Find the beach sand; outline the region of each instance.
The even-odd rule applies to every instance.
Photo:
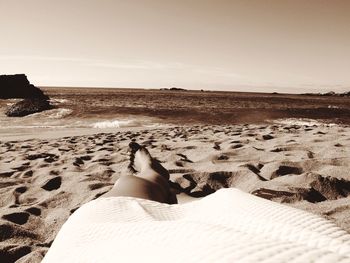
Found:
[[[189,126],[145,129],[119,130],[97,133],[91,129],[87,134],[62,137],[58,135],[54,136],[36,135],[33,139],[13,136],[7,137],[0,142],[0,258],[7,258],[9,262],[21,259],[17,262],[39,262],[48,250],[61,226],[77,208],[107,192],[121,175],[129,172],[127,168],[129,161],[128,144],[132,139],[147,146],[152,155],[160,160],[170,173],[173,187],[178,191],[179,203],[193,201],[224,187],[235,187],[262,197],[320,215],[335,222],[339,226],[350,233],[350,149],[350,126],[318,124],[314,125],[270,124],[265,125],[199,126]]]

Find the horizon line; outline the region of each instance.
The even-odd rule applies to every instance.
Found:
[[[330,90],[326,92],[313,92],[293,93],[289,92],[269,91],[253,91],[231,90],[224,90],[202,89],[191,89],[172,86],[172,87],[151,88],[143,87],[145,88],[137,87],[122,87],[100,86],[63,86],[39,85],[36,87],[43,88],[63,88],[86,89],[125,89],[125,90],[129,89],[142,90],[171,91],[170,89],[173,88],[178,88],[183,90],[181,91],[183,91],[206,92],[218,92],[223,93],[227,92],[231,93],[255,93],[270,94],[274,94],[278,95],[279,94],[294,95],[321,94],[326,94],[334,91]],[[335,92],[335,94],[339,94],[346,93],[348,92],[346,91],[342,92]],[[178,91],[173,91],[175,92],[179,92],[180,90],[176,90]],[[244,86],[251,86],[249,85],[241,85]],[[260,86],[256,86],[254,87],[258,87]]]

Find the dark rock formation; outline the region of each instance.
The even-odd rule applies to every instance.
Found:
[[[186,91],[186,89],[174,87],[170,88],[170,91]]]
[[[5,114],[10,117],[20,117],[39,112],[46,110],[53,108],[52,107],[48,101],[48,100],[41,98],[29,98],[18,102],[12,105],[6,110]]]
[[[15,75],[0,75],[0,98],[2,99],[15,98],[38,98],[45,99],[45,100],[49,99],[40,89],[31,84],[30,83],[27,78],[26,75],[22,74],[17,74]]]
[[[48,103],[49,97],[44,94],[41,90],[30,83],[27,78],[25,74],[18,74],[14,75],[0,75],[0,99],[19,98],[24,98],[24,100],[17,103],[11,106],[6,110],[5,114],[10,117],[20,117],[39,112],[50,109],[53,107]]]
[[[159,90],[164,91],[188,91],[186,89],[174,87],[170,87],[172,88],[162,88]]]

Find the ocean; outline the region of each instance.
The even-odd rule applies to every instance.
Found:
[[[160,127],[164,125],[193,125],[212,124],[216,125],[250,123],[267,123],[292,120],[292,121],[314,120],[329,123],[350,123],[350,97],[320,96],[267,93],[229,92],[205,91],[181,91],[159,90],[126,89],[88,88],[67,88],[51,87],[42,89],[51,99],[51,103],[56,107],[51,110],[23,117],[13,118],[6,117],[4,113],[5,108],[19,100],[18,99],[0,100],[0,134],[37,132],[60,129],[70,129],[91,128],[96,129],[128,127]]]

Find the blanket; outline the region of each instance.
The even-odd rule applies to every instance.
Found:
[[[233,188],[220,190],[200,200],[178,205],[170,205],[147,200],[128,197],[117,197],[99,198],[84,205],[73,213],[61,229],[43,261],[48,262],[304,262],[350,262],[350,235],[330,221],[313,214],[266,200]]]

